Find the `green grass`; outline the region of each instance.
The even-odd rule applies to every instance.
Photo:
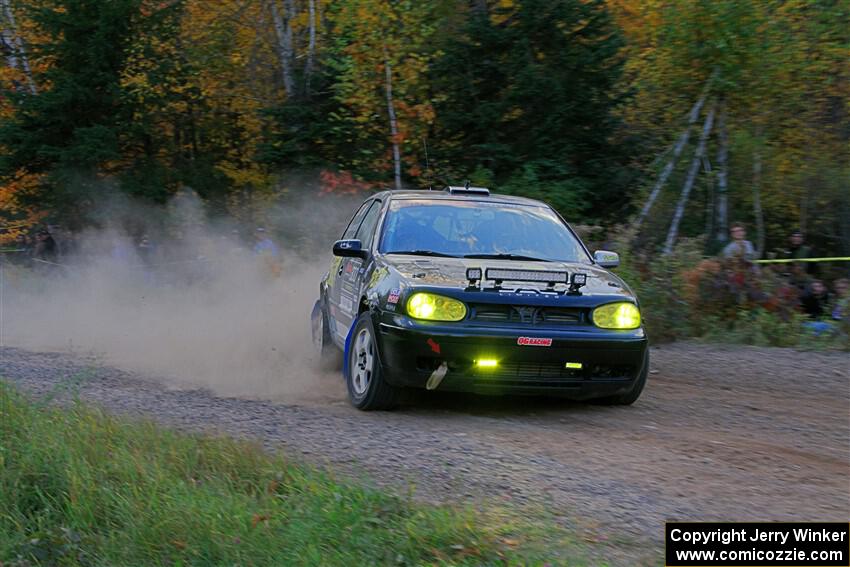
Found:
[[[328,473],[299,465],[248,442],[179,433],[146,422],[115,418],[77,403],[65,408],[30,401],[0,381],[0,565],[320,565],[333,565],[512,564],[576,564],[569,536],[545,520],[530,522],[524,529],[508,515],[482,514],[466,509],[430,506],[336,480]]]

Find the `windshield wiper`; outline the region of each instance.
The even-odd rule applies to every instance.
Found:
[[[409,251],[396,251],[386,252],[386,254],[412,255],[429,256],[436,257],[457,258],[458,256],[433,251],[429,250],[411,250]]]
[[[517,254],[505,253],[498,253],[486,254],[483,253],[479,254],[468,254],[463,256],[463,258],[482,259],[499,259],[514,260],[535,261],[547,262],[552,261],[535,257]]]

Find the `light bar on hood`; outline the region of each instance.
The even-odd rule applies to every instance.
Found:
[[[525,270],[489,268],[486,271],[486,276],[488,280],[503,281],[521,281],[532,282],[557,283],[568,284],[568,273],[559,271],[547,271]]]

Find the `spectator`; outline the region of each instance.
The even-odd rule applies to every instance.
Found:
[[[143,280],[148,284],[155,284],[155,267],[154,269],[156,249],[154,245],[147,234],[143,234],[136,246],[136,252],[141,264],[141,268],[143,276]]]
[[[137,254],[143,265],[148,265],[153,264],[154,260],[155,248],[148,235],[144,233],[137,244]]]
[[[264,228],[258,227],[255,231],[255,238],[256,242],[253,249],[255,255],[261,258],[265,269],[268,274],[274,277],[280,276],[282,267],[279,257],[280,254],[277,246],[268,236]]]
[[[747,264],[751,264],[755,258],[755,251],[751,242],[746,239],[746,231],[745,227],[742,223],[736,222],[731,225],[730,232],[732,240],[722,251],[722,256],[727,259],[732,260],[736,260]]]
[[[781,258],[786,259],[799,260],[813,258],[811,247],[804,243],[804,238],[803,234],[799,229],[795,229],[791,234],[789,238],[789,248],[781,254]],[[793,274],[794,272],[801,273],[814,277],[818,272],[817,264],[813,262],[795,262],[790,265],[791,269],[789,273]]]
[[[279,255],[279,250],[277,246],[269,237],[263,227],[258,227],[255,231],[255,239],[256,241],[253,250],[256,255],[261,256],[270,256],[276,259]]]
[[[55,241],[47,229],[41,228],[36,235],[36,243],[32,251],[32,255],[33,259],[51,263],[56,263],[57,257],[57,246]]]
[[[821,280],[813,280],[802,296],[801,301],[802,306],[806,314],[813,319],[819,319],[831,314],[829,306],[830,298],[827,288]]]

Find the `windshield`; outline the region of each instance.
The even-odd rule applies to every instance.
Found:
[[[466,200],[405,200],[392,201],[384,223],[383,234],[379,250],[386,254],[399,253],[415,255],[516,259],[592,263],[579,241],[551,209],[541,206]]]

